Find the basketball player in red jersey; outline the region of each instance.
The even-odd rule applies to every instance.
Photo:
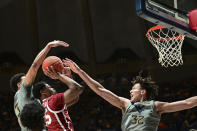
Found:
[[[46,126],[49,131],[74,131],[74,128],[71,120],[68,114],[67,106],[68,107],[72,105],[78,101],[79,96],[83,91],[83,87],[75,81],[64,74],[66,73],[56,73],[52,67],[49,68],[51,69],[44,73],[46,74],[50,77],[54,79],[54,78],[59,80],[64,83],[68,86],[68,88],[65,92],[61,93],[56,93],[56,92],[50,85],[45,82],[41,81],[36,84],[35,85],[33,89],[33,94],[35,98],[42,100],[43,103],[42,103],[45,108],[45,122]]]

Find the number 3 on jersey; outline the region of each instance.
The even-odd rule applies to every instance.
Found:
[[[144,116],[140,115],[132,115],[131,117],[132,121],[131,119],[131,124],[144,124]]]

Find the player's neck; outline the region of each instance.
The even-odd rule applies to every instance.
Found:
[[[41,101],[47,98],[47,96],[45,95],[41,95]]]
[[[142,96],[140,102],[146,101],[146,99],[147,101],[146,96]]]
[[[20,88],[20,86],[16,86],[18,87],[17,90],[21,89]]]

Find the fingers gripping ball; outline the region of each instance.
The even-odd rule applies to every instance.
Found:
[[[63,63],[59,57],[55,56],[50,56],[48,57],[44,60],[42,64],[42,68],[43,72],[46,72],[47,71],[47,67],[52,66],[53,66],[54,70],[57,72],[62,72],[62,71],[64,67]]]

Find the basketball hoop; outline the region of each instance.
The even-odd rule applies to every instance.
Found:
[[[159,25],[158,25],[154,27],[153,27],[148,30],[146,35],[148,39],[151,43],[157,50],[159,54],[159,58],[158,60],[161,65],[165,67],[172,66],[178,66],[183,64],[182,55],[181,50],[183,42],[185,36],[176,32]]]

